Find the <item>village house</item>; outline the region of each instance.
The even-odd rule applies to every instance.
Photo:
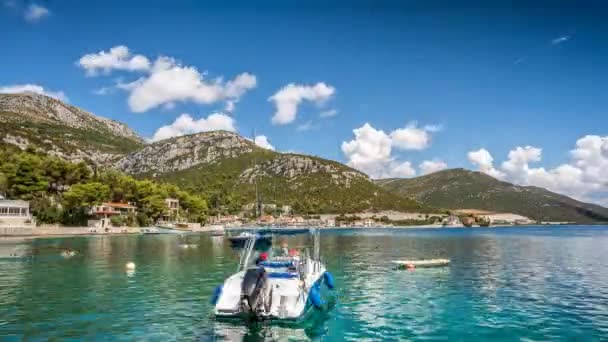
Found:
[[[117,202],[106,202],[96,206],[91,207],[90,214],[95,218],[88,221],[88,226],[92,228],[105,229],[111,226],[110,218],[114,216],[120,216],[125,217],[131,214],[136,214],[136,207],[127,203]]]
[[[179,200],[174,198],[166,198],[165,200],[165,204],[167,208],[167,212],[162,216],[162,220],[166,222],[171,222],[176,221],[179,216]]]

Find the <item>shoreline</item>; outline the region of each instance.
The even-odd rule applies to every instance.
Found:
[[[30,238],[53,237],[95,236],[109,236],[132,235],[141,235],[140,227],[131,227],[113,228],[106,232],[93,232],[87,227],[65,227],[43,228],[0,227],[0,240],[8,240],[12,238]],[[501,228],[528,228],[567,226],[608,226],[608,224],[583,224],[574,223],[570,224],[558,224],[554,225],[546,224],[520,225],[498,225],[486,227],[466,227],[462,226],[456,227],[448,227],[432,225],[398,226],[376,227],[313,227],[322,230],[355,230],[410,229],[470,229],[474,230],[480,228],[484,229]],[[263,229],[268,227],[226,227],[224,231],[231,232],[250,230],[256,228]],[[211,230],[198,230],[196,231],[186,231],[185,234],[207,234]],[[283,229],[314,228],[312,227],[295,227],[287,226],[285,227],[272,227],[276,229]],[[6,233],[8,229],[11,233]],[[30,231],[22,231],[26,229]]]

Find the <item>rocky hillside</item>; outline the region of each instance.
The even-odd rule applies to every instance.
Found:
[[[310,156],[293,154],[285,154],[263,149],[237,134],[223,131],[202,133],[169,139],[151,144],[119,161],[116,166],[122,170],[136,175],[169,181],[196,192],[206,194],[211,200],[212,206],[233,211],[239,210],[242,205],[252,203],[255,198],[256,182],[259,195],[263,202],[292,205],[296,211],[312,213],[335,212],[352,212],[371,209],[418,210],[426,209],[414,201],[396,195],[384,190],[375,184],[364,174],[340,163]]]
[[[375,182],[388,190],[404,196],[410,196],[425,204],[440,207],[454,209],[480,209],[501,212],[508,212],[523,215],[541,221],[565,221],[583,223],[608,222],[608,209],[597,205],[580,202],[568,197],[535,187],[526,187],[500,181],[486,174],[462,169],[450,169],[411,179],[383,179]]]
[[[29,146],[33,146],[47,153],[59,156],[68,160],[89,160],[96,163],[106,165],[110,164],[121,158],[126,154],[140,148],[143,144],[143,140],[133,131],[123,124],[116,121],[100,117],[73,106],[43,95],[28,93],[21,94],[0,94],[0,142],[18,146],[23,149]]]

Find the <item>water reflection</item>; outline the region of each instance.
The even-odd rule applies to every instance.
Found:
[[[608,338],[608,228],[578,228],[543,229],[449,230],[367,230],[323,232],[322,254],[329,270],[333,272],[337,287],[328,311],[318,312],[303,324],[281,325],[260,323],[248,324],[217,322],[211,317],[212,307],[209,301],[214,288],[233,272],[238,262],[238,252],[232,250],[224,238],[204,235],[174,236],[104,236],[65,238],[0,240],[0,337],[13,336],[17,339],[70,339],[178,340],[187,339],[218,340],[330,340],[427,339],[494,340],[543,339],[604,340]],[[452,259],[450,267],[437,269],[394,270],[389,261],[396,259],[440,258]],[[288,237],[289,246],[303,246],[307,236]],[[67,249],[79,251],[73,258],[62,258],[61,251]],[[135,271],[127,272],[124,265],[132,260],[136,265]]]

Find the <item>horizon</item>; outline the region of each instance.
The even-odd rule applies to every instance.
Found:
[[[0,3],[0,26],[8,48],[0,58],[3,68],[0,92],[30,91],[55,97],[100,116],[123,122],[144,138],[155,140],[220,128],[246,137],[254,130],[259,131],[257,145],[279,151],[312,155],[344,163],[375,178],[409,178],[448,168],[462,168],[482,172],[514,184],[537,186],[587,202],[608,206],[608,141],[605,87],[608,24],[602,19],[607,7],[597,1],[534,2],[464,2],[447,4],[440,2],[355,1],[348,6],[336,1],[299,4],[265,0],[256,7],[244,2],[174,2],[153,7],[141,2],[119,7],[113,2],[26,1],[4,0]]]

